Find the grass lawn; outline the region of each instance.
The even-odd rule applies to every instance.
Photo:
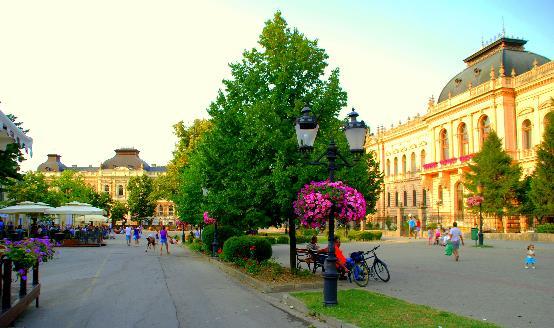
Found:
[[[323,307],[323,292],[296,292],[291,294],[304,302],[311,311],[331,317],[362,327],[446,327],[499,327],[493,324],[460,316],[455,314],[431,308],[427,306],[414,304],[388,296],[359,289],[350,289],[338,291],[339,305],[334,307]]]

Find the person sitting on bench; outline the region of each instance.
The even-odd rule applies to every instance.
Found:
[[[346,280],[346,274],[349,273],[349,269],[346,266],[346,259],[341,250],[340,249],[341,241],[340,243],[340,239],[336,234],[334,237],[334,241],[335,255],[337,259],[336,264],[337,269],[340,275],[338,280]],[[320,250],[318,251],[321,253],[328,253],[328,247],[327,247]]]

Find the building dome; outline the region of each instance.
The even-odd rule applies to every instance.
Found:
[[[39,165],[37,169],[38,172],[61,172],[68,168],[60,161],[61,156],[57,154],[48,154],[47,157],[47,161]]]
[[[505,76],[510,76],[514,72],[517,76],[530,70],[536,65],[542,65],[550,61],[548,58],[531,52],[525,51],[523,46],[528,41],[503,37],[494,42],[475,53],[464,60],[468,67],[450,80],[443,89],[437,101],[441,102],[464,92],[468,90],[470,82],[472,87],[477,86],[491,79],[491,69],[495,71],[495,76],[498,77],[503,66]]]
[[[101,166],[102,169],[113,169],[119,167],[124,167],[130,169],[136,170],[141,169],[147,170],[151,167],[137,155],[139,155],[139,150],[132,148],[121,148],[115,150],[116,155],[113,157],[103,162]]]

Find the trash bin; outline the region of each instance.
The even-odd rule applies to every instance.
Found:
[[[479,229],[477,228],[471,228],[471,240],[478,240],[478,233]]]

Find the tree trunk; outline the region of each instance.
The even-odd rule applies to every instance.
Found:
[[[289,216],[288,223],[289,240],[290,250],[290,265],[291,271],[294,275],[296,272],[296,245],[295,222],[294,218],[290,217]]]

